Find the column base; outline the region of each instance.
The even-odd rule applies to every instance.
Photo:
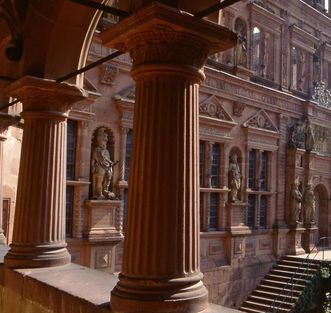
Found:
[[[167,313],[172,312],[177,313],[202,312],[208,307],[208,292],[201,280],[196,281],[196,277],[192,278],[182,278],[164,281],[164,280],[135,279],[127,278],[121,275],[118,283],[111,293],[111,302],[112,310],[117,313]]]
[[[10,268],[37,268],[58,266],[62,266],[70,263],[71,257],[67,249],[62,245],[33,246],[29,246],[17,245],[12,244],[10,250],[6,255],[4,259],[5,265]]]

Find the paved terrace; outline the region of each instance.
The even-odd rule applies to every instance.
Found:
[[[331,261],[331,249],[329,248],[324,250],[324,253],[319,247],[319,251],[313,251],[309,254],[307,254],[297,255],[297,257],[305,259],[304,258],[314,259],[316,260],[323,261],[321,260]]]

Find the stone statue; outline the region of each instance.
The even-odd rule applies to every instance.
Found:
[[[238,191],[240,190],[241,184],[241,179],[242,177],[240,172],[240,168],[238,162],[238,157],[236,153],[232,154],[230,158],[229,171],[229,189],[230,187],[229,200],[230,202],[234,202],[238,200]]]
[[[311,183],[308,183],[304,193],[304,203],[305,219],[305,223],[308,224],[314,224],[315,222],[315,212],[316,208],[315,207],[316,205],[315,201],[316,203],[315,195],[312,187],[313,187]]]
[[[294,183],[292,184],[291,189],[290,200],[291,198],[291,222],[294,224],[298,223],[302,223],[302,214],[301,210],[302,198],[302,194],[299,189],[299,181],[296,179]]]
[[[246,67],[247,63],[247,53],[246,36],[243,34],[239,34],[238,36],[237,53],[237,64],[241,66]]]
[[[289,127],[289,131],[288,146],[290,148],[295,148],[304,149],[309,152],[315,149],[315,141],[313,128],[309,119],[304,120],[296,121],[293,125]]]
[[[241,19],[237,19],[236,22],[235,28],[237,33],[238,33],[238,42],[236,48],[236,64],[245,67],[247,66],[247,45],[246,28],[246,24]]]
[[[313,130],[311,123],[309,119],[306,119],[305,126],[305,147],[306,151],[310,152],[310,151],[314,150],[315,142]]]
[[[116,197],[114,193],[109,190],[110,185],[113,174],[113,168],[119,161],[113,162],[110,158],[110,154],[107,148],[108,136],[105,128],[102,127],[97,130],[96,139],[96,144],[93,150],[92,155],[91,165],[92,179],[92,195],[93,199],[115,199]]]

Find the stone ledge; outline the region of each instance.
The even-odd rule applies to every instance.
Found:
[[[73,313],[77,312],[92,313],[107,313],[111,312],[109,301],[110,297],[110,292],[114,287],[118,280],[116,276],[73,264],[70,264],[65,266],[53,268],[12,270],[3,267],[1,272],[4,272],[3,289],[3,301],[0,311],[4,313],[20,312],[57,313]],[[34,310],[38,307],[38,312]]]
[[[3,297],[0,306],[0,312],[5,313],[31,312],[36,313],[74,313],[78,312],[91,313],[111,313],[109,298],[110,300],[110,292],[115,286],[118,280],[116,276],[74,264],[59,267],[49,268],[22,269],[14,270],[6,268],[0,263],[0,287]],[[208,308],[204,313],[239,313],[240,311],[209,303]],[[6,252],[7,248],[2,251]]]

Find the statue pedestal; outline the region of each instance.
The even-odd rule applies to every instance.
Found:
[[[302,236],[302,243],[303,249],[307,252],[305,253],[309,253],[314,249],[317,238],[316,237],[317,231],[318,229],[315,224],[307,224],[306,227],[305,231]]]
[[[226,204],[227,216],[227,225],[226,229],[231,232],[232,235],[241,235],[250,234],[251,232],[248,226],[244,226],[246,225],[246,210],[247,204],[240,201],[236,201],[234,202],[228,203]]]
[[[249,79],[254,75],[254,71],[250,70],[247,68],[240,65],[238,65],[234,68],[233,72],[234,74],[243,79]]]
[[[300,224],[291,227],[289,235],[289,242],[288,247],[287,254],[292,255],[298,255],[306,253],[302,246],[302,235],[305,231],[305,228],[302,227],[302,224]]]
[[[122,205],[120,200],[86,200],[85,204],[87,211],[87,238],[91,241],[104,241],[111,242],[114,244],[116,244],[123,240],[122,227],[121,207]]]

